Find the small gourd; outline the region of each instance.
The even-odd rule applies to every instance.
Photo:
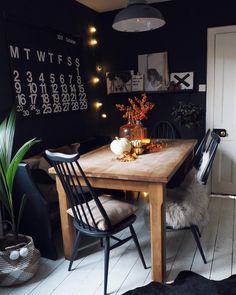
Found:
[[[115,155],[120,156],[125,152],[130,152],[130,151],[132,147],[131,142],[126,138],[120,138],[116,137],[116,139],[111,142],[110,147],[111,150]]]

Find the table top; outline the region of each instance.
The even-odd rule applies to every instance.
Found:
[[[189,140],[178,140],[170,140],[167,146],[157,152],[144,154],[140,155],[136,160],[128,162],[122,162],[116,159],[116,156],[111,152],[109,144],[107,145],[89,152],[80,157],[79,162],[87,177],[109,179],[130,180],[135,181],[156,182],[167,183],[192,151],[198,140],[191,139]],[[56,174],[53,168],[49,169],[49,173]]]

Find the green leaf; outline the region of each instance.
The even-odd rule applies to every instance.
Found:
[[[7,170],[6,177],[7,184],[10,192],[11,191],[12,191],[14,179],[18,166],[19,163],[21,162],[25,155],[32,146],[36,143],[40,141],[41,140],[37,140],[34,138],[24,144],[16,153],[9,166]]]

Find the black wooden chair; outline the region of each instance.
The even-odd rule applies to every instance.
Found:
[[[176,133],[174,128],[172,124],[168,121],[158,121],[153,127],[151,133],[151,138],[156,138],[171,139],[175,139],[176,137]]]
[[[58,153],[53,153],[47,150],[44,152],[53,165],[62,184],[69,202],[70,208],[67,212],[74,217],[73,223],[77,232],[77,234],[68,270],[70,271],[74,260],[76,256],[82,234],[85,235],[105,240],[105,257],[104,280],[104,294],[106,294],[107,288],[109,260],[109,251],[123,244],[131,239],[133,239],[138,250],[139,255],[143,264],[144,268],[147,268],[145,263],[137,237],[132,224],[133,224],[136,219],[135,211],[136,207],[128,203],[116,200],[107,195],[103,195],[98,197],[95,191],[91,186],[79,163],[79,154],[69,155]],[[131,236],[128,237],[122,240],[114,236],[114,235],[123,230],[129,226]],[[110,237],[116,241],[115,245],[110,246]],[[84,183],[86,186],[86,195],[84,192]],[[81,178],[84,182],[82,187]]]
[[[200,241],[201,234],[198,225],[204,224],[207,214],[208,200],[208,196],[205,188],[212,166],[220,140],[219,136],[212,131],[210,142],[202,156],[198,169],[194,168],[191,171],[187,176],[183,184],[177,189],[167,189],[166,208],[166,219],[167,229],[176,230],[181,230],[190,229],[196,242],[204,263],[207,263]]]
[[[202,139],[197,149],[194,154],[194,166],[197,170],[199,168],[203,153],[206,151],[206,147],[209,136],[211,131],[210,130],[209,128],[206,133]]]

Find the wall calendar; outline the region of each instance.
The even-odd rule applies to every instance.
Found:
[[[7,22],[7,28],[6,32],[9,54],[11,72],[13,88],[13,95],[15,96],[17,113],[25,117],[33,115],[46,115],[85,110],[88,108],[87,96],[84,83],[85,80],[81,63],[80,50],[81,45],[77,38],[53,31],[41,29],[25,25],[20,25],[12,22]]]

